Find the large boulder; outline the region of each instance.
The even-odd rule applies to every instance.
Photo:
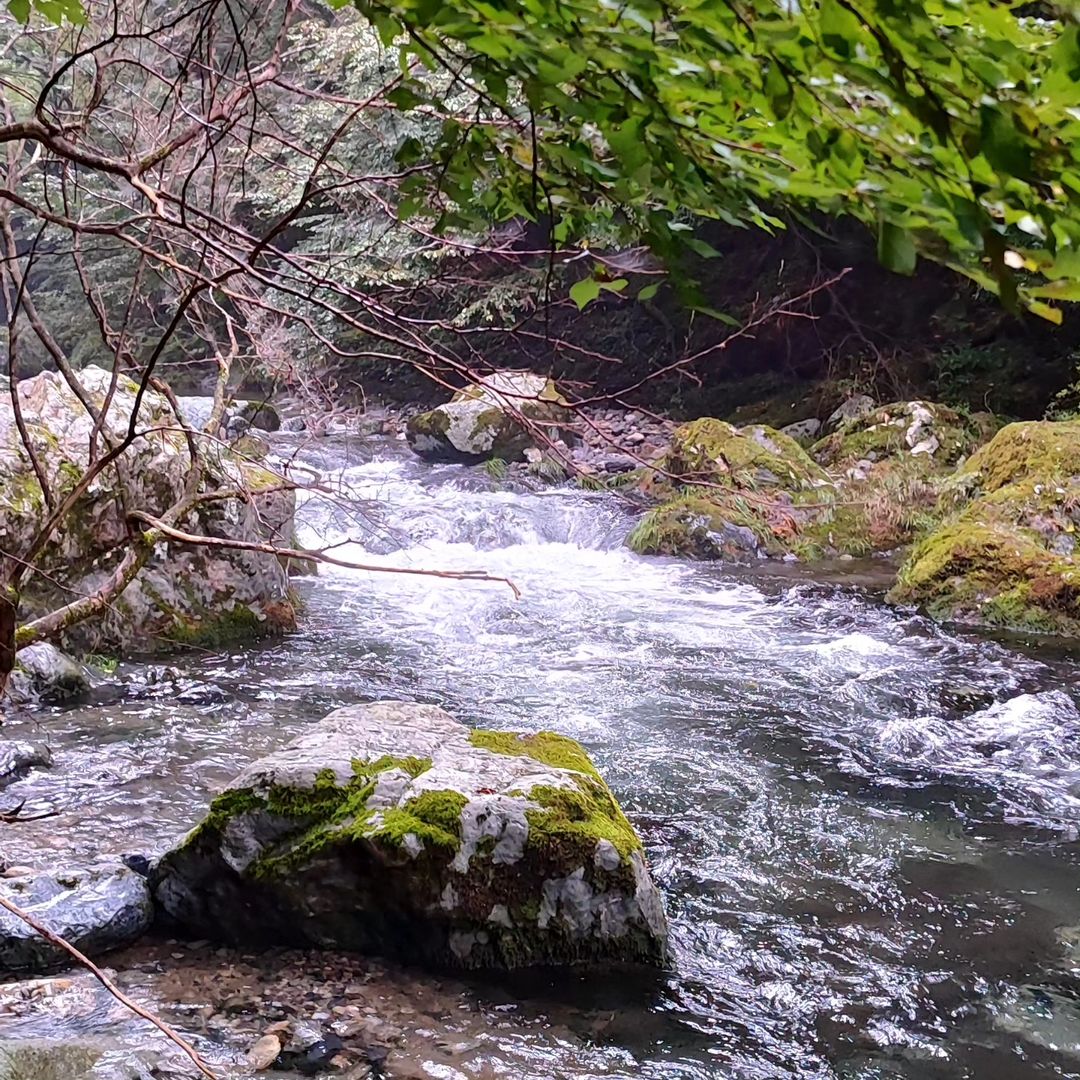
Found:
[[[538,431],[553,439],[560,435],[559,425],[568,422],[570,413],[566,402],[550,378],[523,371],[508,371],[493,374],[455,394],[451,401],[409,419],[406,431],[409,446],[420,456],[432,460],[472,463],[495,458],[510,461],[522,460],[526,450],[536,445]]]
[[[170,917],[193,934],[234,942],[334,946],[460,969],[630,961],[658,965],[665,959],[666,924],[661,899],[649,873],[639,838],[579,743],[551,733],[523,735],[471,730],[434,706],[384,702],[339,709],[293,743],[250,766],[215,800],[203,822],[161,861],[154,875],[156,900]]]
[[[924,474],[948,469],[953,466],[989,435],[986,424],[939,403],[916,400],[891,403],[848,420],[836,431],[815,443],[810,452],[814,459],[825,467],[843,469],[861,468],[868,472],[876,463],[888,462],[891,469],[899,465]]]
[[[944,507],[953,511],[943,525],[914,546],[889,597],[893,602],[918,606],[937,619],[1080,637],[1080,565],[1076,539],[1080,526],[1080,421],[1015,423],[1007,426],[968,459],[948,483],[941,497]]]
[[[161,542],[140,574],[100,616],[67,630],[59,644],[75,654],[155,650],[171,642],[213,643],[228,639],[257,636],[292,626],[294,615],[285,570],[271,554]],[[21,597],[21,616],[25,621],[69,602],[74,594],[91,594],[107,580],[123,554],[130,528],[127,515],[133,509],[160,516],[182,498],[191,462],[187,441],[166,397],[148,390],[142,400],[137,436],[115,465],[97,476],[35,561],[40,572],[30,577]],[[69,494],[87,468],[94,419],[58,373],[46,372],[19,384],[20,406],[34,452],[57,497]],[[224,488],[249,490],[250,497],[205,501],[177,524],[182,530],[220,538],[259,541],[269,538],[263,502],[278,493],[261,494],[267,470],[242,461],[214,440],[203,441],[207,466],[201,486],[208,493]],[[0,549],[17,554],[26,549],[48,515],[43,492],[20,439],[9,397],[0,395]],[[139,387],[123,374],[116,383],[99,442],[100,453],[121,442],[127,431]],[[78,374],[85,394],[97,410],[103,409],[112,373],[92,366]],[[271,516],[278,523],[292,511],[276,505]]]
[[[153,906],[147,880],[122,864],[103,862],[83,867],[34,872],[4,881],[0,886],[0,893],[86,955],[94,957],[134,941],[149,929],[153,916]],[[35,972],[43,972],[72,963],[70,954],[41,936],[26,923],[5,909],[0,909],[0,969]]]
[[[687,556],[699,558],[737,560],[787,554],[801,526],[813,520],[821,500],[829,498],[832,486],[829,476],[791,436],[759,424],[740,428],[719,419],[702,418],[676,428],[668,450],[645,479],[644,489],[661,500],[660,505],[643,516],[626,541],[638,554]]]

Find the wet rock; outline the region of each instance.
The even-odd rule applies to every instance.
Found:
[[[26,741],[2,740],[0,744],[0,789],[21,778],[33,767],[49,767],[52,763],[52,755],[48,745]]]
[[[942,492],[943,509],[952,511],[943,524],[913,548],[889,596],[891,602],[916,605],[937,619],[1080,637],[1080,565],[1072,539],[1080,528],[1080,421],[1015,423],[1006,426],[964,463]]]
[[[283,420],[281,430],[290,433],[300,433],[307,430],[307,424],[304,418],[298,416],[296,417],[290,417]]]
[[[102,862],[83,867],[37,872],[30,876],[2,882],[0,893],[87,955],[93,957],[131,942],[146,932],[152,921],[153,907],[147,881],[122,864]],[[71,963],[68,953],[44,939],[24,922],[5,910],[0,910],[0,969],[42,972]]]
[[[873,398],[865,394],[856,394],[846,400],[831,413],[825,422],[823,428],[826,434],[837,430],[849,422],[860,419],[874,411],[877,406]]]
[[[178,1051],[154,1048],[136,1049],[106,1037],[87,1037],[56,1038],[16,1038],[0,1039],[0,1080],[168,1080],[193,1077],[193,1073],[188,1059]]]
[[[267,401],[251,400],[235,402],[231,411],[231,415],[243,423],[245,427],[249,427],[268,432],[278,431],[283,424],[280,415],[275,407]]]
[[[567,422],[569,409],[552,380],[522,370],[495,373],[456,394],[451,401],[409,419],[406,432],[409,445],[420,457],[441,461],[476,462],[496,458],[506,461],[518,461],[537,440],[531,426],[537,426],[551,437],[558,436],[560,424]]]
[[[216,799],[203,823],[161,862],[154,877],[157,902],[175,922],[199,935],[239,942],[310,944],[372,952],[449,967],[473,968],[628,961],[660,965],[665,957],[666,920],[638,838],[579,744],[550,732],[526,736],[470,730],[434,706],[384,702],[340,709],[285,748],[251,765]]]
[[[294,1027],[288,1042],[281,1050],[276,1062],[277,1067],[287,1070],[294,1070],[304,1075],[314,1075],[334,1068],[334,1060],[344,1048],[343,1040],[333,1031],[324,1031],[313,1025],[301,1023]]]
[[[30,693],[36,698],[46,702],[61,702],[86,694],[92,687],[87,669],[49,643],[39,642],[20,649],[16,658],[17,670],[25,673],[28,679]]]

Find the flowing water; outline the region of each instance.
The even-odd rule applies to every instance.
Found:
[[[324,442],[319,453],[301,452],[350,498],[309,498],[300,511],[301,540],[350,561],[423,568],[480,570],[514,580],[520,600],[506,586],[328,568],[302,584],[307,606],[301,632],[269,648],[185,658],[156,682],[135,666],[91,704],[8,725],[8,735],[49,737],[57,763],[8,789],[3,800],[60,807],[62,817],[13,829],[12,855],[33,858],[47,844],[77,855],[160,847],[194,822],[217,782],[341,704],[390,697],[437,703],[471,724],[514,730],[555,729],[583,741],[639,830],[670,910],[674,960],[670,974],[641,986],[587,978],[515,988],[472,982],[460,990],[488,1033],[468,1066],[427,1065],[430,1077],[842,1078],[846,1080],[1080,1077],[1080,665],[1069,655],[952,633],[883,606],[871,590],[735,572],[720,566],[635,557],[621,545],[633,519],[617,497],[567,488],[528,493],[501,490],[479,470],[423,465],[391,443]]]

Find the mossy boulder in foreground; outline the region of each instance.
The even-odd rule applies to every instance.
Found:
[[[518,735],[470,730],[437,707],[398,702],[340,708],[293,743],[248,767],[213,803],[205,820],[159,864],[155,877],[156,901],[173,920],[198,935],[239,943],[311,945],[379,953],[409,961],[463,969],[630,962],[660,965],[665,958],[666,924],[662,903],[646,864],[640,840],[579,743],[555,734]]]
[[[1080,531],[1080,421],[1013,423],[970,457],[950,480],[941,500],[954,513],[913,549],[888,597],[894,602],[918,605],[937,619],[1080,637],[1080,560],[1077,556],[1077,536]]]

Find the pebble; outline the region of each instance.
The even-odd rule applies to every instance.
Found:
[[[281,1051],[281,1042],[276,1034],[266,1034],[256,1041],[247,1054],[247,1062],[255,1071],[261,1071],[269,1068],[277,1059]]]

